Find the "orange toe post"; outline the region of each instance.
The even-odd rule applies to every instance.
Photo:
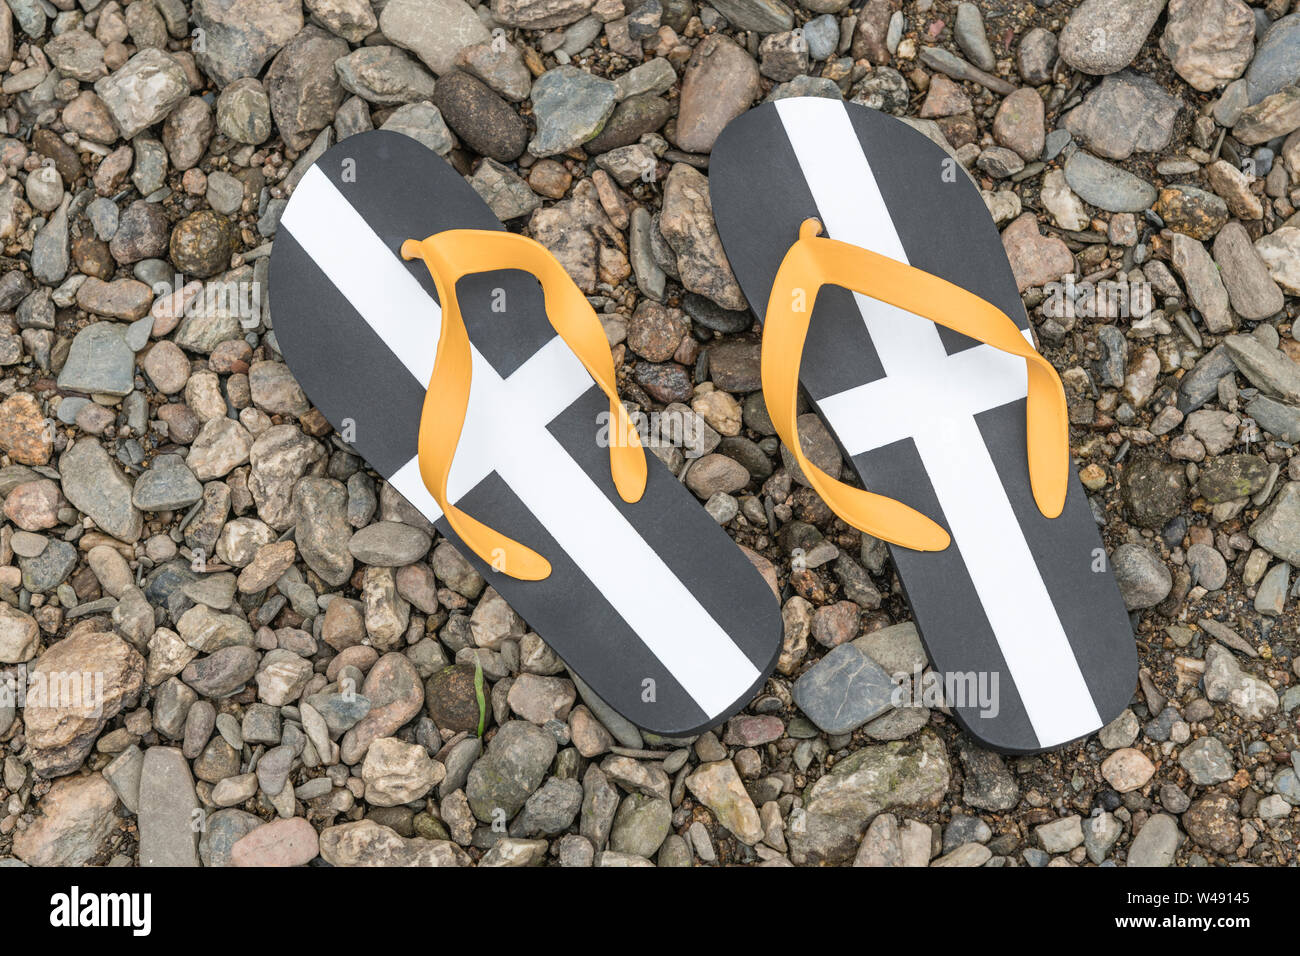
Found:
[[[1027,401],[1028,463],[1035,502],[1044,516],[1055,519],[1063,510],[1069,475],[1068,420],[1063,386],[1054,368],[1027,342],[1014,322],[993,304],[955,284],[901,262],[854,245],[821,237],[822,224],[812,217],[800,224],[799,237],[785,256],[773,284],[764,323],[761,366],[765,402],[778,434],[827,505],[849,525],[895,544],[923,551],[944,550],[951,541],[946,531],[931,519],[898,501],[865,492],[837,481],[807,462],[799,448],[796,412],[800,361],[818,288],[829,283],[885,302],[1026,360],[1030,393]]]
[[[636,502],[643,496],[649,472],[639,436],[617,393],[614,366],[605,332],[589,303],[559,263],[544,246],[526,237],[494,230],[449,230],[421,240],[407,239],[399,249],[404,260],[422,258],[431,273],[442,309],[442,321],[434,368],[426,394],[419,431],[418,461],[422,480],[456,532],[472,551],[498,571],[523,580],[541,580],[551,574],[551,564],[541,555],[462,512],[447,500],[446,488],[451,465],[463,426],[470,393],[473,352],[456,296],[458,278],[475,273],[511,269],[529,272],[541,283],[548,320],[610,400],[610,464],[612,480],[624,502]]]

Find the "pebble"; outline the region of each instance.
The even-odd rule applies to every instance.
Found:
[[[708,152],[721,131],[730,121],[748,108],[759,93],[759,70],[752,58],[740,47],[725,37],[714,35],[703,40],[694,51],[683,75],[676,130],[675,141],[680,148],[689,152]]]
[[[138,653],[128,644],[113,634],[83,630],[65,638],[41,654],[29,672],[29,682],[49,679],[50,674],[91,672],[103,675],[102,706],[93,711],[52,700],[42,704],[29,703],[24,713],[28,742],[32,748],[32,766],[45,777],[52,777],[68,773],[78,768],[91,749],[102,727],[125,707],[134,704],[142,688],[144,664]]]
[[[136,482],[132,494],[132,504],[141,511],[153,512],[179,510],[196,502],[202,497],[202,486],[180,457],[173,455],[159,455]]]
[[[812,60],[819,62],[828,60],[835,53],[839,39],[839,23],[833,15],[824,13],[807,21],[802,27],[810,56]]]
[[[199,67],[220,86],[225,87],[239,78],[257,76],[265,65],[278,50],[302,30],[304,22],[300,0],[195,0],[192,13],[193,23],[205,33],[206,41],[203,50],[198,52],[195,58]]]
[[[35,557],[21,559],[19,563],[22,587],[31,593],[44,594],[53,591],[68,578],[76,566],[78,557],[76,549],[65,542],[57,540],[49,540],[45,548]]]
[[[1004,99],[998,109],[993,122],[993,134],[999,143],[1015,151],[1026,162],[1037,159],[1043,152],[1045,140],[1044,102],[1033,90],[1022,88]],[[961,7],[972,6],[963,3]]]
[[[272,129],[270,102],[265,90],[256,78],[246,77],[237,80],[222,89],[216,103],[216,126],[221,133],[236,142],[251,145],[259,145],[270,137]],[[340,68],[340,76],[345,76]]]
[[[380,737],[389,736],[413,717],[424,703],[424,689],[414,666],[405,655],[390,653],[384,655],[368,670],[360,693],[372,703],[369,712],[354,726],[345,733],[340,745],[342,759],[348,763],[354,763],[363,756],[371,741]]]
[[[22,611],[12,608],[7,604],[0,603],[0,663],[13,664],[26,662],[34,657],[39,646],[39,629],[34,618]]]
[[[1035,836],[1044,851],[1053,854],[1066,853],[1083,843],[1082,820],[1078,815],[1072,815],[1039,826],[1035,830]]]
[[[1002,231],[1002,243],[1011,261],[1012,269],[1018,287],[1021,291],[1061,280],[1062,276],[1074,273],[1074,258],[1068,246],[1059,238],[1041,235],[1036,218],[1032,212],[1025,212]]]
[[[528,125],[509,104],[480,80],[468,73],[455,70],[441,77],[432,99],[448,125],[463,141],[477,152],[501,162],[511,162],[520,156],[528,145]]]
[[[1239,819],[1239,803],[1228,794],[1212,793],[1200,798],[1192,803],[1182,817],[1182,822],[1190,838],[1203,847],[1215,853],[1223,855],[1232,854],[1241,844],[1241,829]]]
[[[884,669],[853,644],[841,644],[833,649],[799,677],[791,690],[796,704],[821,730],[831,734],[847,734],[892,708],[895,686]]]
[[[101,445],[92,438],[82,438],[69,448],[59,460],[62,489],[65,497],[76,507],[91,518],[102,530],[124,541],[135,541],[140,535],[143,517],[131,502],[132,484],[111,461]]]
[[[760,73],[779,82],[789,81],[805,73],[810,63],[808,44],[802,32],[790,31],[770,34],[760,43]]]
[[[454,140],[439,110],[430,104],[417,102],[401,106],[390,115],[380,128],[399,132],[412,138],[436,152],[445,155],[454,147]]]
[[[571,826],[580,811],[583,800],[583,788],[578,780],[551,777],[535,792],[529,797],[520,813],[511,824],[510,831],[513,836],[521,837],[552,836],[562,833]]]
[[[1153,814],[1138,832],[1129,848],[1126,863],[1127,867],[1169,867],[1173,862],[1174,856],[1183,839],[1175,818],[1167,814]]]
[[[1217,738],[1212,736],[1206,736],[1198,739],[1184,748],[1178,759],[1179,765],[1187,771],[1193,783],[1202,786],[1212,785],[1231,779],[1234,771],[1231,755]]]
[[[1112,213],[1139,212],[1151,207],[1157,199],[1157,190],[1151,184],[1131,173],[1104,161],[1082,150],[1077,150],[1067,159],[1064,169],[1066,179],[1072,189],[1086,202]]]
[[[469,866],[469,857],[450,841],[419,838],[403,838],[394,830],[369,820],[362,820],[329,827],[320,832],[319,849],[321,858],[333,866]]]
[[[858,845],[858,837],[870,816],[899,805],[936,805],[949,784],[950,770],[945,748],[932,732],[923,730],[916,741],[890,743],[863,747],[838,762],[807,791],[805,809],[792,815],[786,834],[791,846],[791,860],[795,863],[838,862],[852,857]]]
[[[1110,557],[1116,581],[1127,608],[1131,610],[1152,607],[1164,600],[1172,587],[1172,576],[1163,563],[1149,550],[1138,544],[1123,544]]]
[[[1101,864],[1107,857],[1123,831],[1122,826],[1112,813],[1101,811],[1085,819],[1082,824],[1085,850],[1089,859],[1096,864]]]
[[[744,787],[733,763],[726,759],[703,764],[692,774],[686,778],[686,786],[697,799],[712,811],[717,821],[743,843],[753,846],[763,837],[763,831],[758,812]]]
[[[1155,211],[1168,227],[1195,239],[1205,240],[1213,237],[1228,219],[1228,209],[1226,203],[1218,196],[1192,186],[1184,185],[1175,185],[1162,190],[1155,205]]]
[[[1265,263],[1273,280],[1289,295],[1300,295],[1300,228],[1285,226],[1273,233],[1262,237],[1255,242],[1255,248]]]
[[[1258,219],[1262,217],[1262,205],[1259,198],[1252,193],[1251,186],[1253,179],[1225,160],[1220,160],[1207,167],[1206,172],[1210,185],[1214,192],[1224,199],[1231,214],[1243,219]]]
[[[531,94],[537,133],[528,144],[529,151],[535,156],[542,157],[562,153],[581,145],[600,133],[616,104],[616,91],[613,83],[571,66],[561,66],[547,72],[534,82]]]
[[[367,0],[307,0],[306,5],[314,20],[318,21],[333,33],[357,45],[375,31],[378,26],[378,20]]]
[[[735,27],[742,30],[752,30],[761,34],[768,34],[790,30],[793,25],[793,16],[790,8],[780,0],[721,0],[716,5],[716,9]]]
[[[18,543],[20,533],[28,538],[35,537],[26,533],[54,528],[58,523],[58,513],[63,501],[58,485],[47,478],[16,485],[4,501],[4,514],[23,532],[15,532],[12,544],[16,553],[26,557],[34,557],[35,553],[24,554]],[[40,549],[44,548],[45,539],[40,537]]]
[[[445,772],[443,765],[431,759],[423,746],[408,744],[391,737],[374,740],[367,752],[361,773],[366,785],[366,801],[372,805],[387,807],[404,805],[420,799],[443,779]]]
[[[181,673],[182,679],[196,691],[205,696],[219,698],[235,693],[251,680],[258,668],[259,660],[257,652],[252,647],[238,646],[220,647],[209,655],[190,662]]]
[[[1258,336],[1230,335],[1225,338],[1223,343],[1228,355],[1236,367],[1254,385],[1268,395],[1292,404],[1300,403],[1300,366],[1279,349],[1266,345]]]
[[[481,821],[490,823],[502,812],[508,821],[520,810],[530,794],[540,786],[544,775],[556,753],[555,738],[541,728],[523,721],[509,721],[499,728],[484,755],[470,770],[466,785],[466,795],[475,816]]]
[[[508,706],[514,714],[535,724],[544,725],[549,721],[566,719],[576,698],[576,689],[570,680],[525,673],[519,675],[511,685],[507,697]]]
[[[213,129],[212,113],[209,103],[200,96],[190,96],[180,102],[168,115],[162,126],[162,150],[157,147],[156,141],[150,143],[150,152],[153,168],[150,178],[158,184],[155,188],[162,188],[162,177],[166,170],[166,163],[168,159],[177,170],[184,172],[196,167],[204,155],[212,137]],[[140,161],[139,146],[137,142],[137,173]]]
[[[699,171],[684,163],[677,163],[672,167],[664,184],[663,208],[658,225],[663,237],[678,256],[677,266],[683,286],[690,292],[698,293],[725,309],[738,310],[745,308],[747,304],[723,251],[713,218],[706,178]],[[713,381],[719,382],[715,372]]]
[[[1245,75],[1251,105],[1257,104],[1269,96],[1276,94],[1300,79],[1300,57],[1296,56],[1300,49],[1300,18],[1294,14],[1277,19],[1263,34]]]
[[[1221,276],[1211,256],[1199,241],[1182,233],[1174,233],[1171,245],[1171,263],[1186,285],[1188,299],[1200,312],[1209,331],[1219,333],[1232,329],[1235,324],[1229,308],[1229,297]]]
[[[17,392],[0,402],[0,449],[9,455],[14,463],[29,465],[42,465],[49,462],[53,446],[53,438],[46,426],[46,419],[38,402],[33,396],[25,392]]]
[[[1230,652],[1214,642],[1207,649],[1205,657],[1204,685],[1207,699],[1216,702],[1227,702],[1240,714],[1248,719],[1257,720],[1278,710],[1279,702],[1276,692],[1264,681],[1244,671]]]
[[[308,26],[284,46],[271,63],[264,80],[272,116],[285,144],[296,150],[303,150],[310,146],[318,131],[330,125],[345,95],[334,68],[335,61],[347,54],[349,49],[346,42],[314,26]]]
[[[523,180],[507,167],[491,159],[485,159],[470,179],[470,183],[500,219],[506,221],[530,214],[542,205],[542,201]]]
[[[1141,751],[1133,748],[1123,748],[1113,752],[1102,764],[1101,771],[1104,778],[1118,793],[1126,793],[1141,788],[1151,779],[1155,772],[1155,766]]]
[[[31,251],[31,265],[33,277],[48,285],[57,285],[62,282],[68,272],[70,261],[68,238],[67,203],[66,198],[36,234]]]
[[[91,863],[109,848],[109,840],[118,831],[117,795],[101,774],[57,779],[37,804],[41,812],[28,827],[14,833],[12,849],[16,858],[31,866],[83,866]]]
[[[244,196],[244,188],[242,183],[229,174],[215,170],[208,178],[205,196],[210,206],[221,215],[230,216],[236,213],[242,204]]]
[[[129,394],[134,386],[135,355],[125,340],[125,325],[109,322],[96,322],[84,327],[74,338],[65,363],[58,380],[60,388],[91,394],[122,396]]]
[[[1206,500],[1216,503],[1249,496],[1257,492],[1263,487],[1269,472],[1268,465],[1258,456],[1236,454],[1220,456],[1204,465],[1198,475],[1198,489]]]
[[[230,849],[230,860],[232,865],[242,867],[259,866],[299,866],[307,864],[319,854],[318,836],[315,828],[303,817],[292,817],[288,819],[277,820],[256,827],[234,842]]]
[[[201,210],[180,221],[172,230],[169,243],[170,258],[179,270],[188,275],[204,279],[228,268],[235,241],[233,231],[229,222],[225,217],[209,210]]]
[[[139,52],[113,73],[95,82],[94,89],[112,116],[115,124],[124,138],[130,139],[164,119],[173,107],[190,93],[190,85],[186,73],[177,61],[162,50],[150,48]]]
[[[988,40],[982,16],[975,3],[963,2],[957,5],[956,17],[954,27],[954,36],[961,50],[974,65],[985,71],[993,70],[997,62]]]
[[[1288,591],[1290,566],[1284,562],[1273,566],[1263,577],[1258,586],[1254,603],[1255,611],[1268,617],[1279,617],[1283,612]]]
[[[1173,784],[1164,784],[1160,789],[1160,802],[1163,807],[1173,813],[1180,814],[1186,811],[1191,801],[1185,792],[1179,787]]]
[[[1165,0],[1085,0],[1069,14],[1059,38],[1059,53],[1065,62],[1082,72],[1097,75],[1112,74],[1131,64],[1165,6]]]
[[[639,794],[630,794],[621,801],[612,825],[609,846],[613,851],[649,858],[657,851],[668,835],[672,821],[672,808],[668,800]]]
[[[1126,70],[1106,77],[1084,99],[1082,104],[1063,116],[1063,127],[1092,152],[1109,159],[1124,160],[1136,152],[1157,152],[1166,148],[1171,140],[1180,107],[1179,102],[1152,79]]]
[[[456,62],[458,66],[471,72],[502,96],[512,102],[520,102],[527,99],[531,88],[532,76],[518,48],[510,44],[489,42],[469,45],[457,54]]]
[[[126,265],[166,254],[170,228],[166,213],[160,205],[137,200],[128,205],[119,218],[118,227],[110,243],[110,251],[115,261],[122,265]]]
[[[1222,555],[1215,549],[1206,545],[1193,545],[1188,551],[1187,556],[1188,566],[1192,573],[1192,582],[1212,591],[1223,587],[1227,579],[1227,564]]]
[[[139,858],[141,866],[193,867],[198,865],[197,831],[191,824],[199,804],[190,767],[179,749],[154,745],[145,751],[140,783],[139,834]]]
[[[1023,35],[1016,52],[1017,68],[1024,82],[1032,86],[1038,86],[1051,81],[1052,68],[1057,56],[1057,39],[1055,34],[1042,27],[1033,27]]]
[[[135,164],[131,170],[131,180],[142,195],[151,195],[162,189],[165,184],[166,170],[166,150],[157,139],[136,138],[134,145],[135,155]]]
[[[106,242],[111,240],[116,233],[119,221],[119,210],[116,204],[104,197],[97,197],[90,202],[86,211],[98,238]]]
[[[1255,54],[1255,20],[1250,8],[1238,0],[1171,0],[1160,46],[1178,74],[1194,88],[1202,92],[1209,92],[1241,76]]]
[[[1234,311],[1244,319],[1258,321],[1280,313],[1284,307],[1283,292],[1273,280],[1263,259],[1252,244],[1249,235],[1240,222],[1235,221],[1224,224],[1214,239],[1213,254]]]
[[[54,212],[60,205],[64,197],[64,184],[56,168],[52,165],[39,167],[28,175],[26,182],[26,193],[29,204],[34,208],[45,213]]]

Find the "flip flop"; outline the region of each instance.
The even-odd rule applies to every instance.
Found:
[[[388,130],[350,137],[324,153],[300,180],[281,218],[272,258],[269,291],[278,349],[310,398],[367,462],[458,547],[498,593],[602,700],[644,730],[671,737],[715,727],[749,701],[773,669],[783,641],[779,607],[771,589],[747,557],[663,464],[643,449],[616,392],[610,345],[592,308],[555,259],[538,242],[508,233],[473,189],[448,163],[420,143]]]
[[[1007,752],[1038,752],[1084,737],[1105,725],[1129,704],[1137,681],[1133,630],[1100,540],[1096,521],[1070,462],[1065,397],[1058,375],[1030,344],[1029,324],[1004,247],[977,188],[942,148],[903,122],[866,107],[820,98],[793,98],[758,107],[730,123],[710,155],[710,191],[723,246],[742,289],[764,324],[762,364],[764,394],[772,419],[787,448],[798,448],[795,403],[801,385],[867,492],[838,482],[795,453],[802,470],[830,507],[851,526],[885,539],[926,649],[959,723],[985,745]]]

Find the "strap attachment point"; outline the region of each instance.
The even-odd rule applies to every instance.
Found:
[[[447,499],[447,479],[463,426],[470,394],[473,351],[456,296],[456,281],[464,275],[509,269],[530,272],[542,286],[547,318],[609,399],[611,418],[610,463],[612,479],[623,501],[633,503],[642,497],[648,476],[647,465],[636,429],[618,396],[612,357],[604,330],[587,300],[549,250],[533,240],[498,230],[447,230],[422,240],[406,239],[399,250],[404,260],[422,259],[430,271],[443,312],[435,363],[421,415],[418,459],[422,480],[463,542],[482,559],[509,576],[535,581],[550,576],[551,566],[540,554],[492,529],[456,508]]]
[[[1028,459],[1032,491],[1041,514],[1051,519],[1061,514],[1068,486],[1069,454],[1065,392],[1055,369],[1025,339],[1010,318],[986,300],[953,283],[909,265],[849,243],[821,237],[823,223],[811,217],[800,223],[798,240],[788,250],[775,277],[764,322],[761,368],[765,401],[780,438],[795,457],[809,482],[838,516],[857,529],[896,544],[922,551],[944,550],[951,539],[937,523],[899,501],[856,489],[832,478],[807,461],[799,446],[796,411],[800,362],[818,289],[825,284],[836,285],[887,303],[1026,360],[1030,395],[1027,402]],[[791,290],[802,289],[806,307],[795,312]]]

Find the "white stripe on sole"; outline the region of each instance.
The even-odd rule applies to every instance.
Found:
[[[710,719],[723,712],[758,680],[760,673],[725,631],[547,429],[548,423],[594,386],[591,377],[557,335],[505,380],[474,347],[469,408],[449,483],[449,497],[455,501],[495,470]],[[440,316],[439,307],[322,171],[313,166],[301,180],[281,222],[363,318],[401,360],[423,388],[427,387],[435,358]],[[394,487],[433,521],[441,513],[420,479],[415,457],[391,479]]]
[[[871,298],[854,294],[858,307],[890,384],[874,390],[875,383],[828,398],[819,406],[851,456],[904,437],[912,437],[1017,689],[1041,747],[1049,747],[1095,731],[1101,718],[973,415],[1027,396],[1025,363],[984,345],[949,357],[933,322]],[[777,100],[776,107],[829,236],[908,263],[907,256],[843,103],[822,98]],[[918,405],[904,414],[898,404],[883,406],[861,403],[884,388],[896,389]],[[896,423],[872,423],[873,418],[906,415]]]

